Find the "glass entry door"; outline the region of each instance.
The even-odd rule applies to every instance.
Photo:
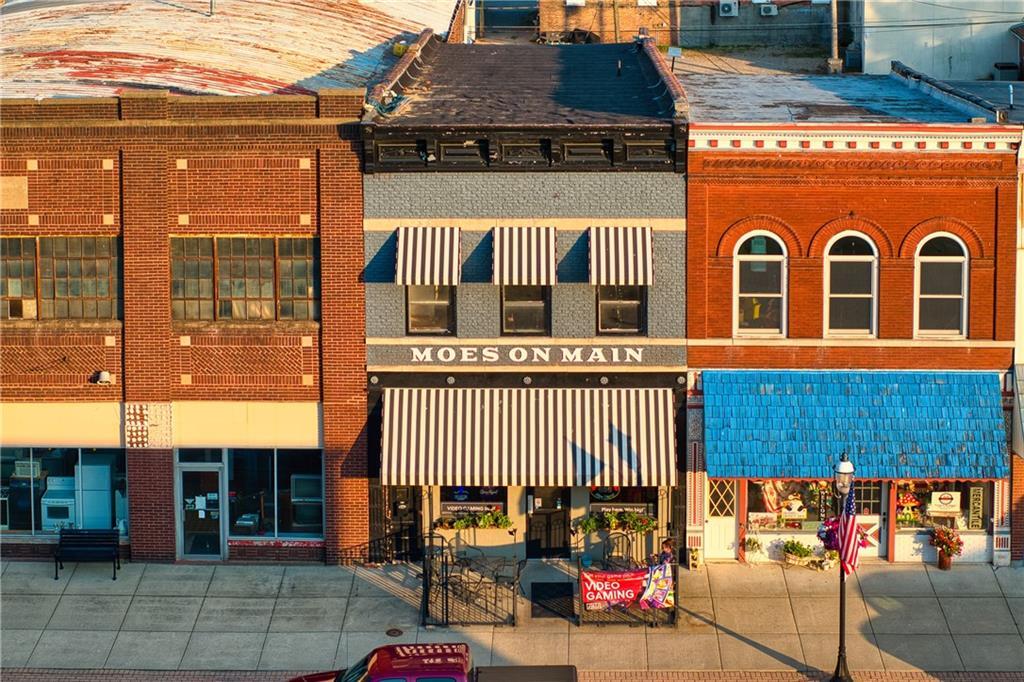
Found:
[[[221,470],[180,470],[180,538],[179,555],[185,559],[221,559],[223,555],[223,539],[221,511]]]
[[[533,506],[528,511],[526,539],[526,558],[570,558],[570,522],[571,488],[537,487],[528,491],[528,504]]]

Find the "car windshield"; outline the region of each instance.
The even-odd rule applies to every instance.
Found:
[[[336,682],[363,682],[366,678],[368,671],[372,654],[369,654],[358,661],[342,673],[336,678]]]

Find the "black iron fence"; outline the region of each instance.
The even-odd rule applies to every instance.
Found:
[[[483,551],[464,544],[457,549],[443,536],[432,533],[423,538],[423,592],[421,610],[421,625],[516,625],[520,576],[523,562],[499,557],[489,557]]]
[[[576,608],[578,626],[593,625],[625,624],[634,626],[661,627],[675,627],[678,621],[679,595],[679,562],[670,563],[670,569],[672,580],[672,606],[663,608],[641,608],[637,603],[626,606],[610,606],[588,610],[583,602],[582,574],[585,569],[579,560],[577,564],[579,587],[577,591]],[[601,568],[605,570],[637,570],[633,567],[623,568],[613,565]]]

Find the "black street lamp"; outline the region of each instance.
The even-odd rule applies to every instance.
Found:
[[[845,635],[846,623],[846,575],[840,560],[840,597],[839,620],[839,647],[837,664],[830,682],[853,682],[847,663]],[[836,489],[841,497],[840,515],[846,507],[847,497],[851,492],[853,487],[855,467],[844,452],[834,469],[834,480]]]

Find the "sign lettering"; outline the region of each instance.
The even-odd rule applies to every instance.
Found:
[[[639,364],[643,363],[644,347],[558,346],[445,346],[429,347],[411,347],[411,362],[418,364],[434,363],[449,364],[457,362],[465,364],[505,363],[512,364],[535,364],[556,362],[576,364]]]
[[[969,494],[969,502],[968,525],[968,530],[982,530],[984,527],[984,488],[979,486],[970,487]]]

